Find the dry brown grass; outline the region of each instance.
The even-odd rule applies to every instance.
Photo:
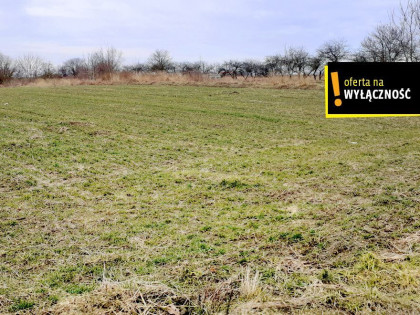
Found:
[[[95,80],[87,79],[71,78],[25,79],[15,80],[8,82],[6,86],[25,86],[42,87],[92,85],[124,85],[128,84],[149,85],[197,86],[231,87],[242,88],[248,87],[263,88],[286,89],[323,89],[323,81],[315,80],[311,77],[300,77],[276,76],[256,78],[246,78],[240,77],[236,80],[229,77],[220,78],[198,73],[179,74],[167,73],[138,73],[140,74],[126,72],[122,72],[101,77]]]
[[[238,275],[221,282],[216,285],[207,285],[197,292],[193,292],[189,295],[183,294],[176,289],[157,282],[146,282],[134,279],[124,282],[110,281],[105,278],[100,286],[92,292],[82,295],[70,297],[61,301],[57,304],[51,307],[44,308],[39,314],[168,314],[172,315],[185,314],[194,314],[198,313],[207,314],[214,314],[223,310],[219,307],[225,303],[230,303],[241,294],[237,288],[238,284]]]
[[[241,279],[241,283],[240,290],[242,296],[249,298],[255,296],[259,293],[260,289],[260,276],[258,271],[256,271],[253,275],[251,270],[248,266],[244,271],[244,273]]]
[[[179,295],[175,290],[161,284],[153,283],[127,283],[109,282],[105,281],[99,288],[89,294],[70,298],[44,311],[43,314],[172,314],[174,315],[189,312],[192,305],[191,301],[186,297]]]

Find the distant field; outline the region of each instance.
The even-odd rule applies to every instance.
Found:
[[[328,120],[324,118],[323,92],[319,90],[291,90],[172,86],[120,86],[23,87],[0,88],[0,313],[14,312],[91,314],[138,313],[194,314],[303,312],[308,314],[326,312],[351,313],[372,311],[403,314],[420,312],[420,118],[395,118]]]

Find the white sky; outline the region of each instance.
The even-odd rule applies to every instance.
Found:
[[[139,1],[131,0],[0,0],[0,52],[13,57],[17,57],[26,53],[36,54],[56,64],[73,57],[83,57],[93,50],[102,47],[112,46],[122,51],[125,63],[144,62],[155,49],[167,49],[177,61],[190,60],[222,61],[228,59],[243,59],[247,58],[262,59],[266,56],[283,51],[286,46],[302,46],[313,52],[325,41],[331,39],[346,39],[351,48],[357,48],[361,40],[379,23],[388,21],[389,13],[400,5],[398,0],[354,0],[350,1],[334,0],[214,0],[210,1],[172,0]]]

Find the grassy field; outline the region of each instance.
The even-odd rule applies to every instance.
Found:
[[[24,87],[0,88],[0,312],[93,314],[136,313],[198,314],[225,313],[334,312],[339,313],[376,312],[408,314],[420,312],[420,118],[391,118],[328,120],[324,118],[323,92],[318,90],[293,90],[172,86],[119,86]]]

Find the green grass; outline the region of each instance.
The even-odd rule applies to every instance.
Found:
[[[144,299],[167,307],[185,305],[194,313],[232,310],[265,311],[408,312],[420,312],[420,237],[419,212],[420,190],[420,120],[416,118],[391,118],[330,120],[324,119],[323,91],[153,86],[78,86],[41,88],[0,88],[0,312],[50,309],[60,312],[60,305],[70,299],[96,307],[92,300],[106,284],[111,283],[131,292],[148,292],[149,284],[163,285],[174,293],[165,297],[144,293]],[[130,302],[141,308],[144,302],[139,298]]]

